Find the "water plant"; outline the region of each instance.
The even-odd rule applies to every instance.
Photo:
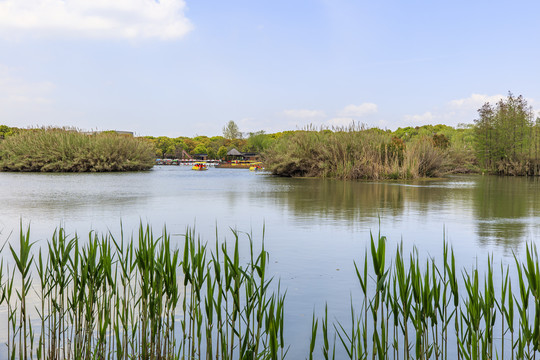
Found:
[[[233,232],[235,240],[231,247],[217,241],[212,251],[192,230],[188,230],[184,238],[183,253],[171,244],[170,235],[165,228],[160,236],[156,236],[150,227],[141,225],[136,237],[126,238],[122,230],[119,239],[110,233],[102,235],[90,231],[87,241],[83,241],[76,235],[70,236],[61,228],[55,231],[48,243],[47,252],[40,249],[35,259],[29,231],[21,230],[18,249],[10,245],[14,267],[0,263],[1,304],[8,307],[8,334],[7,347],[10,359],[212,359],[283,359],[286,354],[283,331],[285,294],[281,292],[279,284],[270,291],[272,279],[267,276],[268,255],[263,246],[257,252],[249,234],[250,257],[245,264],[240,259],[240,233]],[[28,294],[33,289],[35,293],[31,296],[35,311],[29,311]],[[40,321],[32,321],[31,316],[35,313]],[[33,273],[39,281],[32,282]],[[4,269],[9,272],[6,279]]]
[[[119,236],[90,232],[86,240],[69,234],[62,228],[57,229],[48,241],[46,250],[37,249],[37,244],[31,242],[29,229],[21,229],[17,242],[10,243],[9,254],[0,263],[0,305],[6,309],[7,332],[6,347],[9,359],[229,359],[284,359],[289,350],[284,326],[286,294],[268,272],[268,255],[263,242],[255,242],[251,235],[234,231],[232,240],[220,242],[218,234],[214,244],[204,242],[192,228],[185,232],[182,246],[176,248],[166,227],[157,237],[150,226],[141,224],[134,235],[126,236],[122,228]],[[306,359],[461,359],[465,360],[494,359],[534,359],[540,351],[540,269],[537,249],[532,245],[526,245],[523,261],[515,254],[513,265],[500,266],[500,276],[496,275],[492,257],[488,257],[484,273],[477,265],[457,271],[454,250],[444,240],[442,259],[423,257],[416,248],[406,255],[401,242],[391,254],[386,237],[371,235],[362,260],[354,263],[360,298],[351,295],[349,316],[334,320],[327,304],[321,317],[313,314]]]

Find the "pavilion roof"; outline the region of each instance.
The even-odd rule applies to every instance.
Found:
[[[227,153],[228,156],[242,156],[243,154],[238,151],[238,150],[234,148],[230,150]]]

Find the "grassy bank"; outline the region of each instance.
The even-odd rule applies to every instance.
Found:
[[[268,276],[269,254],[261,246],[253,243],[249,234],[245,238],[233,231],[234,242],[206,244],[193,232],[188,230],[179,250],[173,245],[167,231],[156,237],[150,228],[141,226],[135,236],[114,238],[111,234],[100,236],[92,231],[85,240],[66,234],[63,229],[57,230],[47,243],[47,250],[35,249],[28,232],[21,230],[18,245],[10,248],[12,259],[4,258],[0,266],[0,305],[7,309],[7,351],[10,358],[27,359],[283,359],[292,344],[287,344],[284,318],[286,299],[277,282]],[[399,245],[393,254],[387,250],[387,241],[383,236],[373,237],[362,261],[355,263],[357,279],[361,298],[351,299],[350,318],[340,323],[326,308],[321,318],[313,316],[311,334],[306,334],[307,358],[342,359],[533,359],[540,351],[540,271],[537,249],[528,246],[524,262],[516,259],[514,266],[495,268],[491,259],[485,269],[456,269],[454,252],[443,244],[441,260],[422,259],[416,250],[407,255]],[[250,248],[249,253],[241,256],[239,248]]]
[[[402,140],[387,132],[377,129],[367,129],[355,126],[347,128],[332,130],[311,130],[298,131],[278,139],[265,153],[265,166],[274,174],[284,176],[326,177],[344,179],[409,179],[421,177],[433,177],[441,174],[446,160],[446,152],[431,137],[421,137],[407,144]]]
[[[148,142],[144,140],[127,136],[122,136],[115,133],[101,133],[89,135],[73,130],[53,128],[44,128],[23,131],[0,141],[0,171],[64,172],[93,172],[146,170],[153,166],[155,159],[153,146]]]

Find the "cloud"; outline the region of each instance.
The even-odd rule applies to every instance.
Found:
[[[450,101],[450,106],[462,109],[462,108],[471,109],[471,108],[476,109],[480,108],[484,103],[489,102],[493,104],[506,97],[507,96],[497,94],[491,96],[483,94],[473,94],[469,97]]]
[[[405,115],[405,120],[417,123],[422,122],[426,122],[431,121],[436,117],[429,111],[422,114],[410,115]]]
[[[308,118],[323,117],[326,115],[323,111],[319,110],[296,109],[290,109],[292,110],[285,110],[283,113],[287,116],[293,118],[299,118],[304,119]]]
[[[142,39],[155,38],[166,40],[181,38],[189,32],[193,27],[189,20],[184,16],[185,4],[184,0],[44,0],[0,0],[0,36],[11,38],[18,35],[42,36],[46,35],[77,36],[96,38]]]
[[[361,117],[370,114],[377,113],[378,109],[377,105],[373,103],[363,103],[359,105],[354,105],[352,104],[347,106],[342,110],[338,113],[339,117]]]

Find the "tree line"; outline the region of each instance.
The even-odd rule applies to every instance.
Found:
[[[504,175],[540,175],[540,118],[535,118],[533,109],[522,95],[516,96],[509,92],[507,97],[494,104],[487,102],[478,110],[478,117],[474,122],[474,145],[479,165],[484,171]]]
[[[522,95],[516,96],[511,93],[494,104],[486,103],[478,110],[478,116],[472,124],[460,124],[456,127],[445,125],[432,125],[400,127],[394,131],[378,129],[373,129],[386,136],[385,145],[386,152],[394,146],[404,150],[413,146],[420,141],[432,145],[440,155],[441,173],[485,172],[503,175],[540,175],[540,118],[535,116],[533,109]],[[148,136],[140,137],[152,144],[157,158],[183,158],[187,155],[207,154],[209,159],[223,159],[228,151],[234,148],[242,152],[260,153],[268,157],[278,148],[298,137],[300,133],[311,132],[323,134],[343,132],[344,129],[313,128],[267,134],[263,131],[242,133],[234,121],[229,121],[223,128],[223,135],[209,137],[205,136],[186,137]],[[3,139],[32,130],[0,125],[0,143]],[[315,148],[323,146],[320,142]],[[354,141],[351,146],[356,146]]]

